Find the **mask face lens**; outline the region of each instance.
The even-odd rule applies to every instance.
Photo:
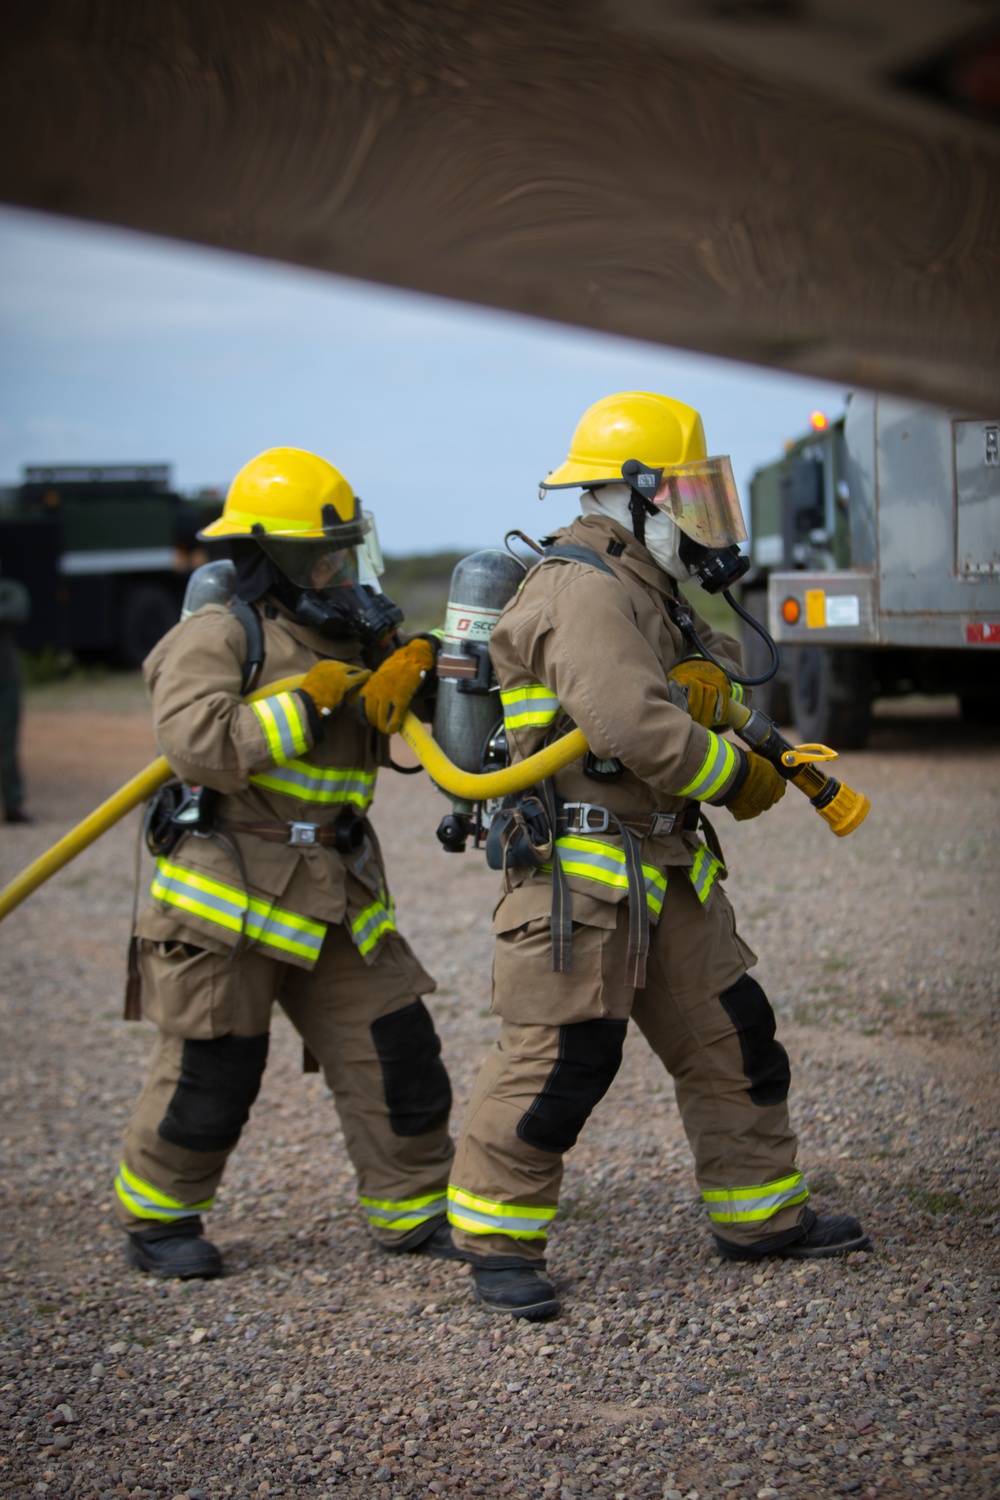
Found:
[[[358,547],[336,548],[325,538],[298,540],[267,536],[259,539],[260,546],[286,578],[297,587],[319,593],[358,582]]]
[[[722,456],[666,468],[652,501],[689,537],[707,548],[718,549],[747,540],[747,532],[729,458]]]

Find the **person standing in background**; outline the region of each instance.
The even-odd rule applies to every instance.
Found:
[[[0,788],[5,820],[8,824],[24,824],[32,821],[23,809],[23,787],[18,752],[18,741],[20,717],[21,676],[15,637],[17,628],[29,619],[31,610],[29,593],[23,584],[11,578],[0,577]]]

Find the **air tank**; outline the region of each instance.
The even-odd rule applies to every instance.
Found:
[[[478,773],[483,769],[483,756],[488,736],[502,718],[499,694],[489,657],[488,643],[499,616],[523,580],[525,567],[507,551],[486,548],[458,562],[452,576],[442,643],[436,665],[438,688],[433,734],[445,753],[463,772]],[[455,804],[456,812],[471,812],[469,804]]]

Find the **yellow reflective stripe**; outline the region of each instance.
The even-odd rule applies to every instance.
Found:
[[[268,771],[253,774],[249,778],[250,784],[287,795],[299,801],[331,805],[351,804],[363,811],[370,805],[373,797],[377,772],[358,767],[319,767],[301,759],[292,759],[276,765]]]
[[[509,730],[530,726],[547,726],[553,722],[560,710],[559,700],[550,690],[539,684],[504,690],[500,694],[505,724]]]
[[[152,888],[153,897],[239,935],[245,929],[248,936],[264,945],[314,961],[318,958],[326,930],[325,925],[254,897],[248,899],[244,891],[161,858],[158,862]]]
[[[516,1239],[547,1239],[547,1228],[555,1217],[557,1210],[555,1206],[527,1205],[504,1203],[477,1197],[449,1184],[448,1191],[448,1218],[453,1225],[473,1234],[485,1234],[500,1233]]]
[[[164,1193],[132,1172],[122,1160],[115,1181],[115,1189],[118,1197],[128,1211],[137,1217],[167,1222],[211,1209],[213,1198],[194,1204],[186,1204]]]
[[[705,902],[723,864],[704,844],[698,850],[688,871],[689,877],[700,902]]]
[[[744,703],[744,690],[742,685],[733,681],[730,685],[730,694],[731,700],[740,703]]]
[[[306,718],[300,702],[292,693],[284,692],[254,702],[250,705],[262,726],[271,756],[278,763],[286,761],[305,750],[309,743]]]
[[[781,1208],[802,1203],[808,1199],[809,1192],[801,1173],[796,1172],[784,1178],[763,1184],[729,1189],[703,1191],[702,1196],[713,1222],[724,1224],[761,1221],[769,1218]]]
[[[691,782],[679,791],[678,795],[694,797],[704,800],[715,794],[731,775],[735,766],[735,752],[731,743],[707,730],[709,745],[708,752],[697,774]]]
[[[351,923],[352,938],[360,953],[364,955],[372,950],[386,931],[395,930],[395,924],[391,904],[388,908],[380,901],[376,900],[363,910]]]
[[[555,842],[563,873],[621,890],[628,890],[628,878],[623,851],[611,845],[574,835],[565,835]],[[647,903],[651,912],[658,917],[662,909],[667,885],[667,876],[654,866],[641,863],[646,890]],[[550,872],[552,867],[550,861],[540,867],[543,873]]]
[[[370,1223],[379,1227],[404,1231],[414,1229],[429,1219],[444,1214],[447,1206],[446,1195],[442,1190],[428,1195],[407,1200],[389,1200],[370,1198],[359,1194],[359,1200]]]

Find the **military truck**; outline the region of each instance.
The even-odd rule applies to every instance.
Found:
[[[67,649],[83,657],[106,657],[125,667],[137,667],[156,641],[177,621],[188,575],[210,555],[195,536],[200,527],[218,514],[222,499],[210,494],[197,500],[185,499],[173,489],[168,464],[26,466],[21,483],[5,490],[0,498],[0,574],[19,580],[30,590],[32,617],[19,631],[19,645],[26,650]]]
[[[856,391],[839,419],[830,423],[817,412],[810,432],[788,445],[784,456],[754,472],[750,484],[751,569],[741,589],[744,608],[769,628],[780,648],[780,668],[772,682],[756,690],[755,702],[779,722],[794,723],[802,740],[826,742],[838,748],[862,748],[870,731],[873,700],[907,694],[957,694],[963,714],[977,723],[1000,724],[1000,419]],[[752,630],[744,630],[744,646],[753,674],[767,667],[768,650]]]

